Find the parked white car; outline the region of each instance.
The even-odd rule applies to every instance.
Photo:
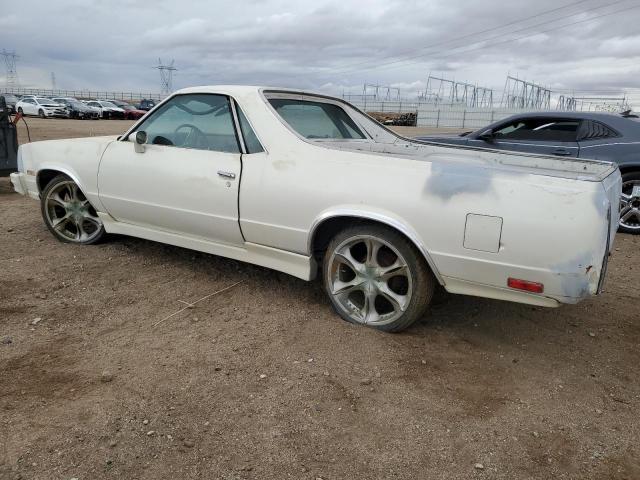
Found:
[[[18,153],[19,172],[10,176],[16,191],[40,200],[45,224],[60,241],[84,244],[96,243],[107,232],[135,236],[258,264],[311,281],[320,271],[325,289],[335,309],[344,319],[392,332],[405,328],[422,316],[438,283],[451,292],[552,307],[577,301],[600,292],[618,222],[621,176],[613,163],[431,144],[399,137],[341,99],[291,90],[238,86],[215,86],[184,89],[173,94],[121,136],[35,142],[21,146]]]
[[[100,112],[100,116],[104,119],[111,119],[115,118],[124,119],[125,110],[112,103],[108,101],[100,100],[92,100],[87,102],[88,106],[98,109]]]
[[[53,117],[68,117],[68,112],[65,105],[56,102],[48,98],[32,96],[28,96],[20,99],[16,104],[16,111],[25,115],[36,115],[42,118]]]

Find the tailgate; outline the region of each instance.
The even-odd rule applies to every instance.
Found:
[[[605,252],[600,271],[600,277],[598,283],[597,293],[601,293],[603,289],[609,259],[614,242],[616,233],[619,225],[619,212],[622,181],[620,172],[617,168],[613,173],[603,180],[602,183],[609,205],[609,209],[607,213],[607,219],[609,223],[608,228],[608,233]]]
[[[617,169],[602,181],[603,186],[605,190],[607,198],[609,199],[611,211],[609,244],[612,246],[614,242],[615,235],[617,231],[619,223],[619,214],[620,200],[622,189],[622,181],[619,169]]]

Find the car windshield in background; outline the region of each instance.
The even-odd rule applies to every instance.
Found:
[[[106,101],[102,101],[104,102],[100,102],[103,107],[115,108],[119,108],[114,104],[113,103]]]
[[[120,109],[121,108],[128,111],[130,110],[134,110],[134,109],[131,105],[125,104],[120,105]]]
[[[365,136],[354,122],[341,107],[330,103],[275,98],[268,101],[287,124],[298,133],[308,139],[365,139]]]
[[[54,104],[58,102],[56,102],[48,98],[37,97],[36,100],[39,104]]]

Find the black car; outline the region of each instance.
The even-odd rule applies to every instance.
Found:
[[[72,97],[57,97],[52,99],[54,102],[65,105],[68,112],[69,118],[84,119],[99,119],[99,113],[85,104],[76,99]]]
[[[9,93],[2,93],[4,94],[0,94],[0,95],[4,97],[6,106],[7,106],[11,113],[15,113],[16,111],[16,104],[19,100],[17,96],[13,94]]]
[[[155,107],[156,103],[154,100],[148,99],[142,99],[138,105],[136,105],[136,108],[140,110],[148,111]]]
[[[614,114],[595,112],[537,112],[515,115],[472,132],[467,132],[457,136],[434,136],[416,137],[417,140],[455,145],[545,154],[566,157],[576,157],[611,161],[618,164],[622,174],[623,183],[620,210],[620,231],[631,233],[640,234],[640,118],[627,112],[620,114]]]

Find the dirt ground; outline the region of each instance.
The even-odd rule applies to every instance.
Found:
[[[604,294],[575,306],[549,309],[441,293],[422,322],[403,334],[385,334],[343,322],[333,313],[318,283],[308,283],[264,268],[134,238],[114,237],[96,246],[73,246],[57,242],[45,229],[37,203],[12,192],[6,179],[0,179],[0,479],[318,479],[640,479],[640,321],[639,237],[618,234]],[[122,132],[128,121],[92,122],[28,119],[33,139]],[[237,282],[242,283],[158,323],[187,305]]]

